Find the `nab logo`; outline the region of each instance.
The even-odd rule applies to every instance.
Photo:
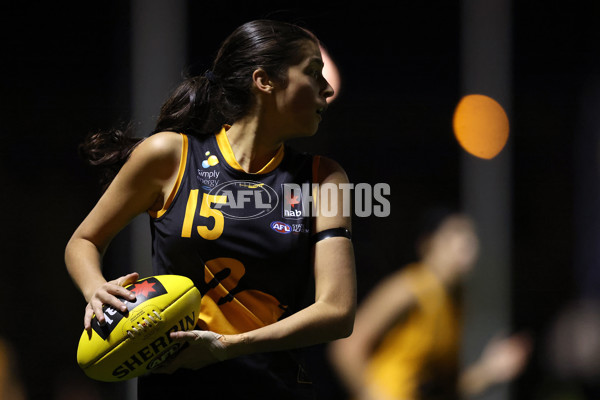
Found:
[[[302,218],[303,214],[302,209],[302,194],[300,190],[297,191],[293,190],[284,190],[284,198],[283,217],[297,219]]]
[[[285,223],[278,221],[273,221],[270,226],[275,232],[282,234],[288,234],[292,232],[292,230],[291,226]]]

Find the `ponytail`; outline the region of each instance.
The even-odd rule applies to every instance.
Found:
[[[164,131],[170,131],[198,136],[209,134],[218,131],[224,122],[219,120],[219,114],[211,105],[211,85],[207,78],[202,76],[196,76],[184,80],[175,90],[163,105],[155,127],[152,134]],[[116,129],[98,132],[89,135],[79,147],[80,156],[90,165],[99,169],[100,173],[100,183],[103,190],[107,188],[135,148],[144,138],[134,137],[131,123],[126,129]]]
[[[163,105],[153,133],[164,131],[170,131],[189,134],[195,136],[201,136],[214,133],[220,129],[222,125],[226,122],[218,110],[216,97],[219,97],[219,93],[215,89],[215,84],[214,77],[209,78],[210,74],[209,71],[202,76],[195,76],[187,79],[179,85]]]
[[[79,155],[90,165],[99,168],[100,176],[100,183],[104,192],[114,178],[133,150],[144,138],[136,138],[131,136],[132,128],[130,124],[126,129],[121,130],[117,129],[98,132],[88,135],[79,147]]]
[[[303,54],[297,50],[306,40],[319,43],[315,36],[307,30],[288,23],[265,20],[257,20],[245,24],[236,29],[223,43],[214,61],[212,69],[203,75],[188,78],[179,85],[163,105],[153,132],[170,131],[196,136],[204,136],[218,132],[224,124],[232,124],[249,113],[254,104],[255,99],[252,89],[252,72],[258,68],[263,69],[275,79],[285,83],[285,72],[289,66],[299,62]],[[80,147],[80,153],[90,164],[101,168],[101,180],[105,189],[112,181],[133,150],[143,139],[132,137],[131,125],[127,129],[96,133],[89,136]]]

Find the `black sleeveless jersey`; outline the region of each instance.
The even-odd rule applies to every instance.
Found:
[[[201,138],[183,135],[183,150],[177,182],[163,209],[151,215],[153,269],[155,274],[177,274],[190,277],[203,294],[199,323],[200,328],[226,334],[240,333],[270,324],[305,307],[313,292],[310,240],[311,220],[299,197],[307,192],[289,191],[290,187],[310,188],[313,175],[313,157],[285,146],[260,172],[252,174],[244,172],[235,160],[224,129],[219,134]]]

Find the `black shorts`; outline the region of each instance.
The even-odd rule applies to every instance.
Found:
[[[308,377],[305,368],[299,361],[295,353],[289,352],[275,352],[241,357],[223,362],[214,364],[198,370],[190,370],[182,369],[171,375],[159,374],[152,374],[138,378],[138,400],[173,400],[177,399],[226,400],[312,400],[316,399],[312,382]]]

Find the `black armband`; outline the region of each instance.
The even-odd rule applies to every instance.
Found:
[[[338,228],[333,228],[318,232],[311,237],[311,244],[314,244],[322,240],[332,237],[345,237],[351,240],[352,238],[352,234],[349,230],[345,228],[340,227]]]

